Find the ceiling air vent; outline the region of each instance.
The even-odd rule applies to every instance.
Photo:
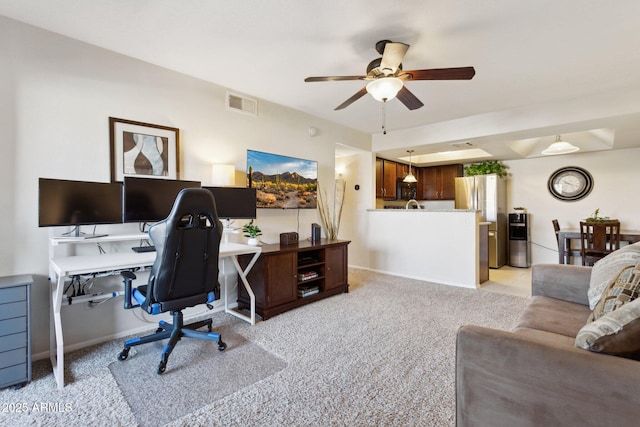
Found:
[[[226,104],[227,110],[235,111],[254,116],[257,116],[257,110],[258,104],[257,100],[236,94],[227,92],[226,97]]]

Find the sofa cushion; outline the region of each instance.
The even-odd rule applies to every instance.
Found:
[[[588,322],[585,326],[581,328],[576,337],[575,346],[581,348],[591,351],[632,358],[636,359],[640,359],[640,299],[636,299],[615,310],[606,314],[593,322]]]
[[[621,307],[621,306],[634,300],[640,295],[640,262],[633,266],[627,266],[620,272],[615,280],[606,288],[599,301],[596,305],[588,321],[593,321],[598,319],[604,315]]]
[[[527,308],[520,318],[515,329],[525,328],[550,332],[568,337],[574,338],[578,332],[585,324],[590,314],[590,310],[587,306],[544,296],[533,296]]]
[[[618,275],[624,268],[635,265],[640,259],[640,242],[626,246],[608,255],[595,263],[592,269],[590,280],[588,293],[589,301],[589,308],[593,310],[599,301],[603,293],[616,279]]]

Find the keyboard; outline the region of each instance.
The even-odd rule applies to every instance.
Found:
[[[135,252],[138,253],[155,252],[156,250],[155,246],[136,246],[138,247],[134,247],[130,248]]]

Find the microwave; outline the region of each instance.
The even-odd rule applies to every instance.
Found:
[[[402,179],[398,179],[396,189],[396,196],[397,200],[408,200],[417,198],[417,188],[416,183],[405,183]]]

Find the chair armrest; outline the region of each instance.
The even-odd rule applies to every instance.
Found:
[[[550,343],[542,339],[529,337],[509,332],[474,326],[463,326],[457,333],[456,364],[456,427],[477,426],[553,426],[565,425],[580,426],[636,426],[640,395],[637,391],[640,382],[640,362],[623,358],[590,352],[570,346]]]
[[[124,288],[124,299],[123,303],[125,309],[129,309],[134,308],[140,306],[132,304],[131,300],[132,294],[132,281],[136,279],[136,275],[130,271],[121,271],[121,275],[123,278]]]
[[[545,296],[585,305],[589,305],[587,292],[589,287],[592,267],[587,267],[574,265],[556,264],[537,264],[532,267],[532,296]]]

